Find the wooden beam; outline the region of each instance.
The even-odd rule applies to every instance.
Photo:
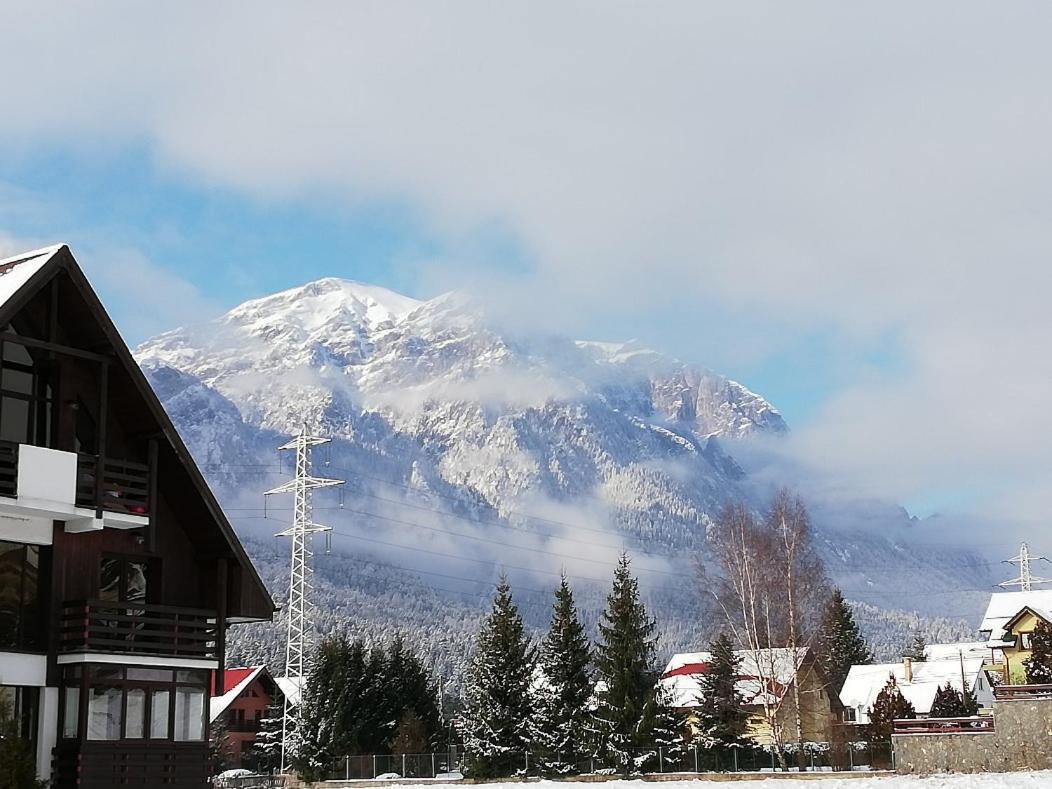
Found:
[[[218,664],[216,672],[216,687],[217,695],[221,695],[225,690],[225,648],[226,644],[228,567],[226,558],[217,558],[216,563],[216,606],[217,610],[216,625],[216,649]]]
[[[107,445],[106,439],[107,435],[108,391],[109,364],[103,363],[99,372],[100,379],[99,396],[98,433],[97,438],[95,470],[95,500],[96,518],[100,519],[103,517],[101,504],[104,467]]]
[[[104,363],[112,361],[113,355],[104,355],[52,342],[41,340],[11,332],[0,332],[0,337],[7,341],[18,343],[28,347],[32,347],[63,354],[87,359],[93,361]]]
[[[157,504],[158,498],[158,441],[152,437],[148,442],[148,481],[147,510],[148,524],[146,528],[146,548],[151,553],[156,553],[156,541],[158,508]]]

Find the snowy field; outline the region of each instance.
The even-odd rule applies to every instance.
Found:
[[[705,789],[709,786],[713,789],[737,782],[742,789],[1052,789],[1052,771],[991,774],[920,776],[872,776],[860,778],[798,779],[750,779],[711,781],[694,780],[651,782],[617,780],[593,784],[544,781],[527,783],[496,783],[478,785],[495,789],[567,789],[572,786],[586,787],[591,785],[597,789]],[[430,782],[417,785],[422,789],[463,789],[463,785]],[[398,789],[405,789],[405,784]]]

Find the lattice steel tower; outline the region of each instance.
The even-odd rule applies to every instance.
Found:
[[[1004,587],[1016,586],[1020,587],[1020,591],[1032,591],[1033,585],[1052,583],[1052,579],[1041,578],[1033,575],[1031,567],[1031,563],[1035,561],[1048,561],[1044,556],[1031,556],[1027,543],[1021,543],[1019,554],[1004,563],[1018,564],[1020,568],[1020,574],[1017,578],[1000,583],[999,586]]]
[[[312,519],[311,498],[313,489],[343,484],[343,480],[314,477],[311,473],[311,448],[327,443],[329,439],[309,435],[305,425],[300,434],[278,449],[295,451],[296,462],[295,477],[282,485],[265,492],[265,496],[292,492],[294,496],[294,513],[292,525],[275,535],[292,537],[288,596],[287,600],[288,620],[286,651],[286,677],[301,691],[304,677],[304,656],[311,627],[312,604],[309,595],[311,589],[312,559],[311,543],[315,533],[332,531],[330,527],[314,523]],[[289,694],[285,694],[283,717],[281,768],[283,772],[286,766],[286,744],[291,704]]]

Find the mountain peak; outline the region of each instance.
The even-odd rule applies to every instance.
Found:
[[[334,277],[325,277],[281,292],[246,302],[230,311],[227,317],[234,321],[256,320],[262,318],[290,319],[308,328],[315,328],[328,323],[334,318],[348,314],[372,327],[402,317],[420,306],[423,302],[380,286]]]

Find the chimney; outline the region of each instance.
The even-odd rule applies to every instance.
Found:
[[[911,683],[913,679],[913,662],[911,657],[903,657],[904,681],[907,683]]]

